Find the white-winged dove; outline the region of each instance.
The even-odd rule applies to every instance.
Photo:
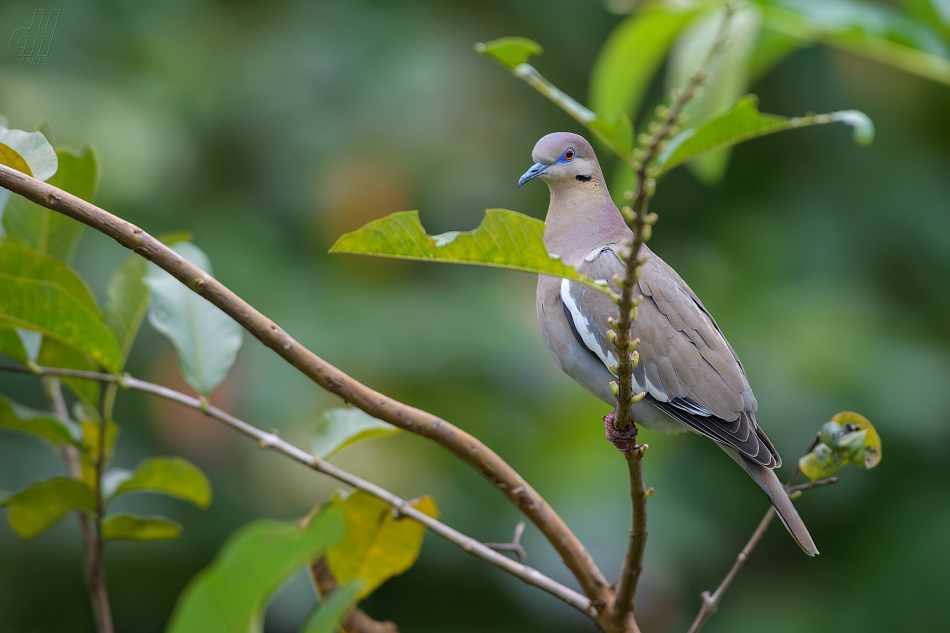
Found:
[[[773,469],[781,465],[781,457],[754,419],[757,404],[738,356],[698,297],[670,266],[643,245],[640,254],[646,256],[642,277],[633,293],[643,295],[631,336],[639,339],[639,362],[634,371],[634,392],[646,392],[646,396],[631,407],[635,424],[668,434],[692,430],[715,441],[764,489],[789,532],[806,553],[813,556],[819,552]],[[632,240],[632,233],[610,196],[593,148],[583,137],[568,133],[552,133],[539,140],[531,154],[535,164],[520,178],[519,185],[539,176],[550,188],[550,202],[543,236],[548,251],[590,278],[609,281],[614,291],[620,292],[612,278],[626,267],[618,253],[624,240]],[[538,285],[536,303],[542,338],[561,369],[588,391],[608,404],[617,405],[609,384],[617,379],[607,368],[617,363],[616,350],[607,337],[609,317],[617,318],[617,306],[609,296],[585,285],[541,274]]]

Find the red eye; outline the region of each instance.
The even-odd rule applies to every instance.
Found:
[[[568,148],[564,153],[564,158],[569,161],[573,159],[575,156],[575,150],[572,148]]]

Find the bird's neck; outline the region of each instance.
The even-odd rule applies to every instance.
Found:
[[[550,204],[545,222],[544,239],[548,252],[558,255],[565,264],[576,266],[594,249],[619,242],[630,235],[630,231],[616,206],[611,199],[601,177],[587,183],[570,183],[560,186],[552,182]]]

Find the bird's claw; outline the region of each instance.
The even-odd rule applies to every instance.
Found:
[[[614,426],[616,411],[614,408],[604,419],[606,438],[613,443],[616,448],[622,452],[627,452],[638,447],[636,440],[638,430],[635,424],[631,421],[628,427],[622,431],[618,431]]]

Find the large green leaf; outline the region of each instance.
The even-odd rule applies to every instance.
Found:
[[[56,153],[42,132],[34,132],[30,133],[20,130],[12,130],[0,126],[0,163],[43,181],[45,181],[55,174],[57,170],[57,157]]]
[[[2,223],[7,234],[37,251],[44,252],[64,262],[71,258],[77,244],[83,225],[75,220],[18,196],[13,196],[3,214]],[[50,184],[88,201],[92,200],[97,187],[99,170],[97,157],[91,147],[87,146],[80,153],[64,148],[57,149],[59,165],[58,172],[49,180]]]
[[[49,337],[42,337],[42,344],[36,361],[40,366],[52,368],[60,368],[90,371],[96,371],[100,368],[95,361],[86,354],[56,339]],[[92,409],[97,409],[100,393],[100,383],[96,381],[71,377],[60,377],[59,380],[66,386],[85,404]]]
[[[543,240],[544,223],[539,220],[511,211],[500,209],[488,209],[482,224],[472,232],[452,232],[434,236],[427,235],[420,223],[417,211],[398,212],[371,222],[359,230],[341,236],[329,251],[333,253],[349,253],[428,261],[474,264],[512,269],[567,278],[605,291],[606,286],[576,272],[573,267],[563,264],[558,257],[547,253]]]
[[[662,62],[673,40],[694,15],[695,11],[660,5],[655,6],[627,18],[613,30],[599,53],[592,70],[590,82],[590,102],[592,109],[606,116],[613,116],[624,113],[635,119],[644,94],[654,74]]]
[[[54,448],[58,448],[61,443],[76,445],[79,441],[79,429],[65,421],[58,418],[51,413],[35,411],[17,403],[0,394],[0,429],[15,431],[34,435],[46,441]]]
[[[10,327],[0,327],[0,353],[4,354],[14,359],[23,363],[33,360],[22,338],[18,329]],[[37,333],[26,331],[30,334],[35,334]]]
[[[409,518],[396,519],[389,504],[362,491],[355,491],[345,498],[337,495],[332,502],[333,506],[340,508],[347,518],[346,536],[338,543],[328,549],[327,558],[331,570],[338,581],[344,583],[356,579],[365,581],[359,594],[361,599],[369,595],[386,580],[408,570],[418,557],[425,530],[424,526]],[[410,503],[416,509],[434,518],[438,516],[437,506],[431,497],[425,496]]]
[[[65,477],[58,477],[34,483],[23,490],[13,494],[0,501],[0,507],[9,507],[8,520],[12,529],[24,540],[30,540],[40,535],[56,524],[71,510],[93,512],[95,508],[95,496],[93,490],[81,481]]]
[[[143,319],[147,311],[149,300],[149,289],[144,280],[147,268],[147,260],[134,253],[114,273],[107,286],[107,299],[105,309],[105,323],[115,336],[120,349],[120,365],[124,365]]]
[[[102,527],[102,537],[104,541],[117,540],[126,540],[141,541],[177,539],[181,535],[182,529],[180,525],[162,517],[141,517],[124,514],[118,514],[105,517]]]
[[[688,117],[687,125],[694,126],[707,118],[733,106],[738,98],[748,90],[751,60],[761,23],[761,16],[758,8],[748,4],[739,6],[730,20],[727,33],[728,43],[712,61],[707,79],[702,88],[702,96],[686,105],[684,112]],[[687,84],[691,72],[703,66],[721,31],[725,13],[720,7],[715,7],[681,35],[671,55],[666,85],[668,89],[681,88]],[[726,147],[709,152],[691,162],[690,169],[701,180],[709,184],[719,181],[724,174],[730,154]]]
[[[398,433],[401,429],[371,416],[361,410],[354,407],[330,409],[324,413],[314,430],[311,445],[313,454],[324,459],[345,447],[367,439]]]
[[[107,484],[103,486],[105,497],[112,498],[128,492],[152,492],[164,494],[189,501],[203,508],[210,504],[212,495],[211,486],[206,476],[194,465],[181,457],[152,457],[141,462],[134,472],[118,470],[110,471]]]
[[[355,604],[361,589],[362,583],[358,581],[354,581],[341,586],[338,586],[324,602],[316,607],[306,619],[300,633],[336,633],[340,630],[339,625],[341,621]]]
[[[899,11],[882,3],[871,3],[836,0],[757,0],[763,9],[765,23],[769,28],[796,38],[805,43],[818,42],[868,58],[935,81],[950,84],[950,47],[944,37],[924,22],[911,18]]]
[[[322,512],[304,527],[294,523],[258,520],[242,528],[229,538],[212,563],[192,580],[179,598],[166,633],[261,633],[264,610],[273,593],[309,560],[320,555],[343,535],[345,524],[340,512],[332,508]]]
[[[753,95],[746,95],[732,109],[718,116],[708,119],[698,126],[684,131],[675,137],[658,157],[656,164],[665,172],[680,164],[704,153],[777,132],[815,125],[839,122],[850,126],[857,144],[866,145],[873,141],[874,127],[869,118],[861,112],[853,110],[791,118],[775,115],[760,113],[757,108],[757,98]]]
[[[0,327],[17,327],[40,332],[45,336],[54,338],[91,357],[108,370],[118,371],[119,350],[114,336],[102,322],[97,312],[57,284],[0,273]]]
[[[46,254],[34,250],[6,238],[0,240],[0,272],[19,277],[23,277],[39,281],[45,281],[57,284],[72,295],[92,311],[98,313],[99,309],[91,292],[82,278],[71,269],[60,261]]]
[[[150,324],[171,340],[177,351],[180,369],[185,378],[198,393],[206,396],[224,380],[242,343],[242,328],[221,310],[191,290],[164,270],[150,263],[145,280],[150,289],[152,298],[148,313]],[[199,248],[188,242],[180,242],[171,247],[181,256],[210,275],[212,274],[210,261]]]

